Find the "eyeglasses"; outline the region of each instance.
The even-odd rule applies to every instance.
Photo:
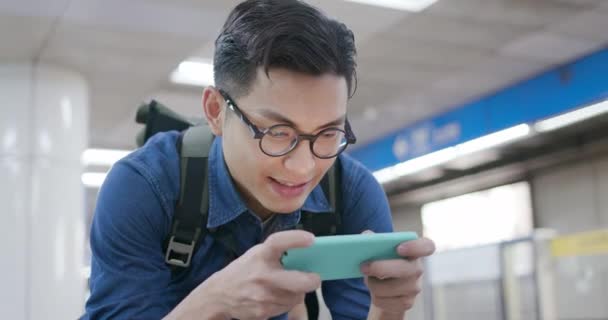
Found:
[[[228,108],[234,112],[252,132],[254,139],[259,139],[259,146],[262,152],[267,155],[273,157],[279,157],[285,155],[295,149],[301,140],[310,140],[310,151],[317,157],[323,159],[329,159],[337,156],[346,149],[347,145],[356,143],[356,139],[347,119],[345,122],[345,129],[333,128],[326,128],[314,135],[304,134],[300,134],[292,125],[280,124],[274,125],[266,129],[260,128],[253,124],[245,115],[225,91],[219,90],[227,104]]]

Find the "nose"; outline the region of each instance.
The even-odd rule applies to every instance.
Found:
[[[310,141],[303,140],[299,142],[295,149],[286,155],[284,163],[285,167],[297,177],[310,177],[310,172],[314,169],[316,164],[315,157],[312,153],[310,147]]]

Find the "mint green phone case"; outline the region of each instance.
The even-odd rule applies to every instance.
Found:
[[[369,261],[402,258],[396,253],[396,248],[400,243],[416,239],[418,235],[414,232],[396,232],[392,233],[381,233],[316,237],[313,245],[307,248],[296,248],[287,251],[282,258],[282,264],[286,270],[296,270],[316,273],[320,275],[321,280],[332,280],[363,277],[360,267],[363,262]]]

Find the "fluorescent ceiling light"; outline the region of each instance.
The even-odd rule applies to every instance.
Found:
[[[599,115],[608,112],[608,100],[602,102],[578,109],[546,120],[540,121],[533,126],[536,131],[543,132],[554,130],[579,122]]]
[[[492,148],[521,138],[527,136],[531,131],[529,124],[521,124],[516,126],[506,129],[474,139],[456,146],[459,156],[467,155],[475,152]]]
[[[87,149],[82,155],[82,163],[86,166],[91,165],[108,166],[112,166],[116,162],[130,153],[132,151],[124,150],[102,149]]]
[[[344,0],[346,1],[355,2],[370,5],[388,8],[393,9],[417,12],[421,11],[428,7],[438,0]]]
[[[480,151],[488,149],[523,138],[531,133],[530,125],[522,124],[490,134],[452,147],[447,148],[416,158],[379,170],[373,173],[375,177],[381,184],[433,167],[446,163],[459,157],[462,157]]]
[[[87,172],[82,174],[81,179],[82,183],[87,187],[95,188],[99,188],[103,183],[105,179],[107,174],[105,173]]]
[[[395,179],[404,176],[447,162],[455,158],[457,154],[454,146],[449,148],[443,149],[426,155],[406,161],[384,169],[374,172],[374,175],[381,184]]]
[[[180,63],[177,69],[173,71],[170,78],[172,82],[180,84],[199,86],[206,86],[214,84],[214,79],[213,64],[210,60],[202,59],[190,59]]]

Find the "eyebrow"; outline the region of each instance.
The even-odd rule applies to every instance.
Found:
[[[260,115],[271,120],[275,120],[275,121],[288,124],[297,127],[297,126],[293,121],[277,112],[270,110],[264,109],[254,111]],[[345,123],[346,115],[343,115],[337,119],[320,126],[315,129],[314,131],[327,127],[340,125]]]

